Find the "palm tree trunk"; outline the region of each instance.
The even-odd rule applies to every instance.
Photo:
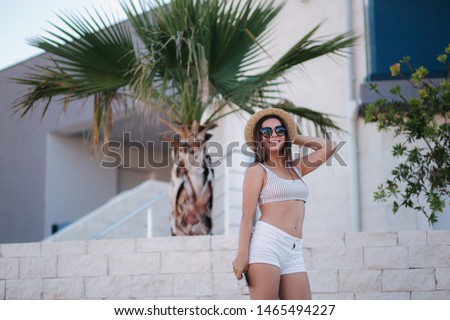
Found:
[[[200,131],[189,129],[184,125],[181,130],[170,140],[172,149],[171,153],[174,163],[171,173],[171,183],[169,193],[169,197],[172,206],[171,221],[171,232],[173,236],[202,235],[207,235],[211,234],[212,225],[211,214],[213,203],[213,184],[214,172],[210,165],[210,161],[208,156],[203,149],[204,144],[211,136],[205,133],[209,127],[200,126]]]

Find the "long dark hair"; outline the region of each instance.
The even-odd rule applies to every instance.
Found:
[[[285,126],[287,131],[288,130],[286,125],[282,119],[274,115],[268,115],[263,117],[258,121],[254,127],[253,131],[253,135],[254,147],[252,150],[255,156],[254,161],[255,164],[260,163],[265,163],[267,159],[266,149],[263,146],[260,131],[261,126],[264,121],[268,119],[274,118],[279,120],[283,126]],[[289,132],[286,132],[286,140],[283,147],[280,151],[282,154],[283,159],[283,163],[285,167],[290,168],[293,166],[292,153],[292,142],[287,140]]]

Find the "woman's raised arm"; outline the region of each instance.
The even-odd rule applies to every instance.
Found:
[[[329,159],[334,152],[336,148],[337,144],[333,141],[320,138],[298,135],[295,138],[293,143],[297,145],[306,147],[315,150],[315,151],[304,156],[294,160],[294,165],[300,170],[302,177],[309,173],[315,170]]]

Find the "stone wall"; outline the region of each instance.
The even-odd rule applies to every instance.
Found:
[[[49,242],[0,245],[0,299],[248,299],[248,289],[238,287],[231,270],[231,262],[236,252],[237,240],[236,236],[207,236],[203,237],[175,237],[85,241]],[[305,235],[304,251],[314,299],[450,299],[450,231],[415,231],[411,232],[367,233],[330,233]]]

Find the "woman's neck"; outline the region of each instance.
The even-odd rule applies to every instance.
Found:
[[[265,164],[270,167],[284,167],[285,165],[284,161],[285,163],[284,157],[280,156],[278,151],[274,151],[276,152],[271,152],[266,154],[267,156],[266,161],[265,159]]]

